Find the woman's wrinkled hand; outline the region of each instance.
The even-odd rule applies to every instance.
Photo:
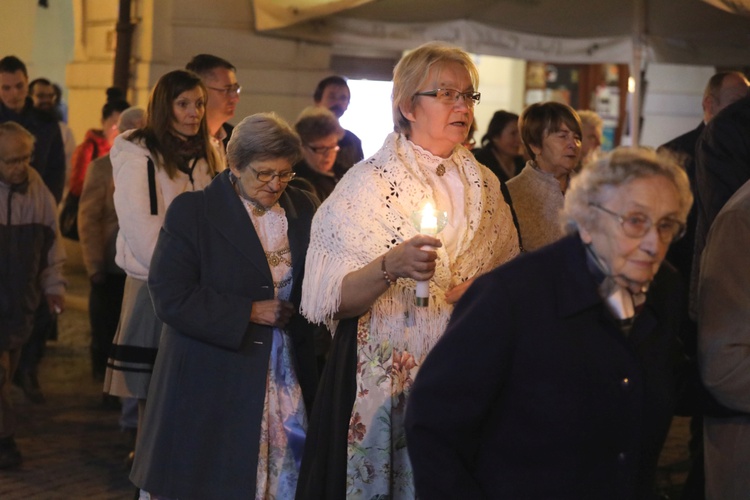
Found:
[[[253,302],[250,317],[250,321],[257,324],[265,325],[274,327],[283,328],[287,325],[292,316],[295,312],[295,308],[291,302],[285,301],[278,299],[258,301]]]
[[[391,277],[398,278],[411,278],[418,281],[425,281],[430,279],[434,274],[437,257],[437,251],[430,249],[422,249],[422,246],[441,247],[442,243],[439,239],[425,235],[418,235],[403,242],[395,247],[386,254],[386,270]]]
[[[472,278],[454,287],[447,291],[445,295],[445,299],[448,304],[455,304],[462,296],[474,282],[475,278]]]

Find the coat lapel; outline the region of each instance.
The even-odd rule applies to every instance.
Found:
[[[287,234],[292,256],[293,282],[298,285],[301,273],[304,266],[304,259],[306,252],[308,238],[305,237],[305,232],[309,231],[309,227],[302,227],[302,222],[289,194],[285,191],[281,196],[279,202],[286,214],[288,226],[288,232]]]
[[[241,201],[235,192],[229,177],[229,170],[225,170],[205,189],[206,201],[206,217],[219,233],[247,259],[248,263],[258,269],[272,288],[273,280],[262,245],[246,210]],[[247,228],[239,232],[238,228]]]
[[[598,293],[595,282],[587,268],[585,248],[578,235],[570,235],[563,239],[559,244],[564,246],[564,257],[558,261],[565,265],[561,270],[549,269],[549,274],[555,281],[556,291],[559,307],[559,313],[562,318],[574,315],[584,310],[601,304],[602,300]]]

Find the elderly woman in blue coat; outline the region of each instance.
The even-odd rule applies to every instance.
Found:
[[[565,200],[563,215],[568,234],[564,239],[515,260],[478,279],[457,305],[445,335],[431,351],[414,383],[406,417],[407,441],[419,498],[627,499],[638,500],[656,498],[655,475],[658,456],[670,425],[680,366],[679,345],[675,337],[683,314],[676,273],[662,262],[670,244],[682,235],[692,198],[686,174],[674,163],[649,150],[618,149],[609,158],[587,166],[573,181]]]
[[[179,195],[169,209],[154,252],[148,284],[157,316],[165,323],[154,371],[141,434],[137,444],[131,479],[142,490],[142,498],[212,499],[293,498],[307,424],[306,409],[311,406],[316,380],[311,326],[297,313],[312,217],[318,203],[310,194],[286,185],[294,176],[292,165],[300,158],[300,141],[293,129],[274,114],[260,114],[247,117],[235,128],[227,149],[228,168],[203,191]]]

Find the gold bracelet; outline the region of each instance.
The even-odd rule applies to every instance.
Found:
[[[392,285],[394,281],[390,279],[390,278],[387,271],[386,270],[386,255],[384,254],[381,261],[381,269],[383,276],[384,279],[387,284],[388,288]]]

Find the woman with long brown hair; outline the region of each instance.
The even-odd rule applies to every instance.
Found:
[[[120,321],[106,370],[104,391],[112,395],[139,399],[139,414],[143,411],[163,323],[156,317],[146,284],[151,259],[167,208],[180,193],[204,189],[223,166],[210,141],[205,118],[206,89],[197,75],[180,69],[163,75],[153,89],[148,106],[146,126],[118,136],[110,152],[115,187],[114,201],[119,223],[117,242],[116,262],[127,274]]]

